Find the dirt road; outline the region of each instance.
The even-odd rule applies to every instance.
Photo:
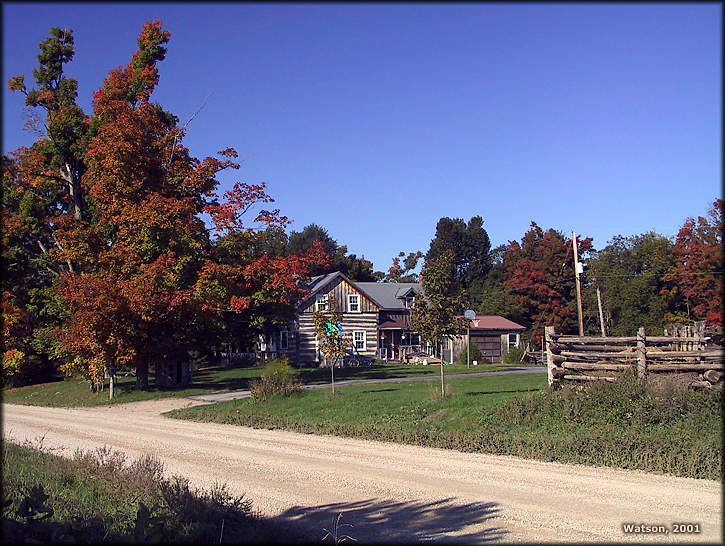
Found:
[[[311,540],[319,542],[341,512],[342,522],[354,525],[341,530],[361,542],[411,542],[437,540],[472,542],[499,540],[510,542],[562,542],[645,541],[649,542],[722,541],[721,482],[670,477],[639,472],[539,462],[503,456],[483,455],[376,442],[174,420],[160,416],[161,412],[199,402],[169,399],[99,408],[58,409],[3,404],[3,439],[38,441],[60,454],[70,455],[76,447],[89,450],[106,445],[136,456],[149,452],[163,460],[168,474],[182,474],[199,487],[209,487],[214,481],[227,483],[232,491],[245,494],[263,514],[298,523],[307,529]],[[672,526],[672,523],[691,522],[700,525],[701,534],[623,534],[622,523]]]

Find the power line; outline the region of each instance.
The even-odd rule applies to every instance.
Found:
[[[676,276],[710,275],[716,276],[718,275],[722,275],[723,271],[714,271],[710,272],[678,272],[656,273],[625,274],[603,274],[583,273],[587,276],[595,280],[598,278],[609,278],[632,277],[653,277]]]

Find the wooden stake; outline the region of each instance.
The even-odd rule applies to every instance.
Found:
[[[637,340],[637,375],[639,379],[644,380],[647,376],[647,359],[646,361],[645,329],[643,326],[638,329]]]
[[[554,332],[554,326],[546,326],[545,329],[546,359],[547,370],[548,378],[548,383],[551,387],[555,379],[553,374],[553,370],[555,366],[553,359],[553,355],[550,348],[551,342],[551,337]]]
[[[597,286],[597,295],[598,307],[600,322],[601,333],[602,337],[606,337],[606,332],[603,314],[601,299],[600,290]]]

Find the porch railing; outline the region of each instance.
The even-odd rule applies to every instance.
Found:
[[[397,345],[390,347],[380,347],[377,351],[376,357],[382,360],[389,361],[400,362],[405,360],[405,356],[408,354],[419,351],[424,350],[423,345]]]

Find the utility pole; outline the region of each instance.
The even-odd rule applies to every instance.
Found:
[[[581,291],[579,274],[584,270],[578,260],[578,254],[576,233],[572,231],[573,236],[572,240],[573,248],[575,273],[577,304],[579,335],[584,336],[581,297]]]

